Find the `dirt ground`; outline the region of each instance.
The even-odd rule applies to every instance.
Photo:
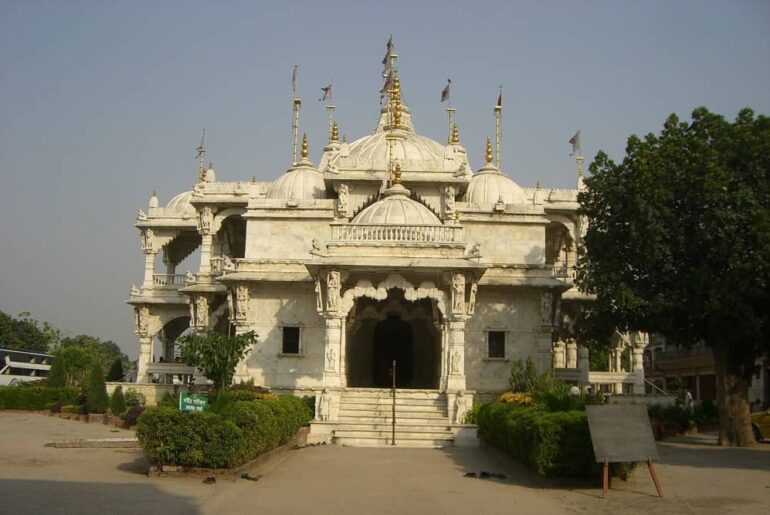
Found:
[[[751,449],[725,449],[714,446],[714,434],[675,438],[659,444],[661,463],[655,465],[666,497],[658,498],[646,467],[639,467],[628,482],[614,481],[608,499],[602,500],[599,486],[543,480],[492,448],[431,450],[390,448],[367,449],[326,446],[291,451],[258,471],[262,476],[259,481],[221,480],[212,485],[202,484],[200,479],[148,478],[144,473],[147,465],[139,449],[62,449],[43,447],[46,440],[127,436],[130,432],[98,424],[88,424],[33,414],[0,412],[0,514],[50,513],[248,514],[425,514],[570,513],[706,513],[766,513],[770,507],[770,442]],[[465,473],[483,471],[506,474],[506,479],[476,479],[463,477]]]

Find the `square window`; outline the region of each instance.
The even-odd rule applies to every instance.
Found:
[[[505,358],[505,331],[488,331],[488,352],[487,357],[492,358]]]
[[[283,330],[282,353],[287,354],[300,354],[300,328],[295,326],[291,327],[287,326],[282,328]]]

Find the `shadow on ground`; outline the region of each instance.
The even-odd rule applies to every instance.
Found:
[[[142,485],[133,484],[14,479],[0,479],[0,510],[4,513],[14,514],[69,513],[102,515],[106,513],[126,514],[149,513],[178,514],[196,514],[200,513],[197,505],[188,498],[164,492],[152,484]]]

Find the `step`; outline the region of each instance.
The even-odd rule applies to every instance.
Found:
[[[341,399],[341,404],[357,404],[377,406],[382,405],[393,405],[393,398],[356,397],[348,398],[344,396]],[[446,399],[405,399],[397,398],[395,402],[397,406],[409,405],[418,406],[429,406],[446,407],[447,403]]]
[[[396,428],[396,434],[407,433],[442,433],[451,432],[450,426],[446,423],[442,424],[416,425],[402,424],[397,421]],[[388,423],[367,423],[341,422],[337,427],[335,434],[340,431],[370,431],[383,432],[390,434],[392,430],[392,424]]]
[[[391,424],[391,417],[387,416],[339,416],[339,423],[368,424]],[[396,420],[397,424],[413,426],[426,425],[439,425],[448,423],[448,417],[446,416],[429,418],[424,417],[418,418],[402,418],[397,415]]]
[[[396,445],[392,446],[390,436],[386,437],[346,436],[334,436],[332,440],[335,444],[344,446],[367,447],[389,447],[396,448],[400,447],[415,448],[441,448],[453,445],[453,438],[412,438],[400,437],[397,433],[396,438]]]
[[[431,399],[446,398],[444,393],[436,391],[396,389],[396,398],[421,399]],[[392,391],[388,389],[357,389],[353,390],[344,390],[341,397],[358,397],[381,398],[392,398]]]
[[[372,404],[360,403],[340,402],[340,409],[360,411],[382,412],[388,410],[392,410],[392,404]],[[396,412],[418,412],[422,411],[429,412],[446,412],[446,407],[436,406],[410,405],[407,404],[401,405],[396,404]]]

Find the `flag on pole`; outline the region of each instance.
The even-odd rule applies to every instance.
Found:
[[[382,99],[388,92],[391,88],[393,74],[392,71],[385,77],[385,81],[383,86],[381,90],[380,91],[380,98]]]
[[[450,91],[451,79],[447,79],[447,84],[441,93],[441,100],[439,101],[443,102],[448,101],[450,96]]]
[[[383,77],[387,77],[390,73],[391,62],[389,58],[393,52],[394,48],[392,41],[392,34],[387,43],[386,48],[386,52],[385,56],[382,61],[384,68],[382,75]]]
[[[296,97],[296,85],[298,70],[298,65],[294,65],[292,75],[292,90]]]
[[[502,109],[502,90],[500,87],[500,90],[496,106],[498,109]]]
[[[572,146],[572,151],[570,155],[575,155],[576,153],[580,153],[581,150],[580,131],[579,129],[575,134],[569,141],[569,142]]]
[[[322,89],[323,95],[319,100],[320,101],[326,100],[328,97],[328,99],[332,99],[332,83],[330,82],[328,86],[320,88]]]

